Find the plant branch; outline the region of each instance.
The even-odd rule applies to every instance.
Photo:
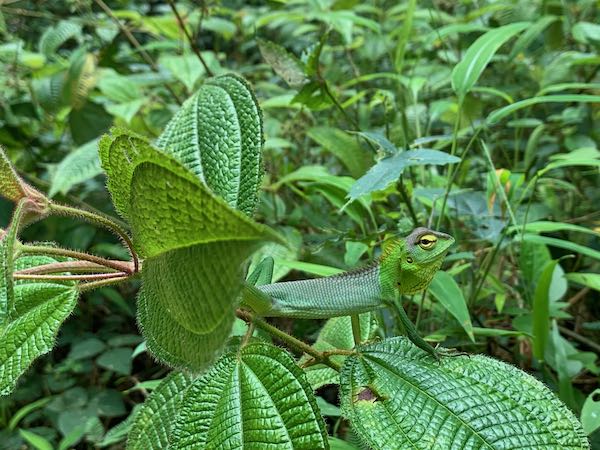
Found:
[[[135,272],[131,262],[111,260],[86,253],[76,251],[57,247],[27,245],[21,244],[18,248],[19,252],[30,254],[53,255],[60,256],[82,260],[97,264],[107,268],[113,269],[117,271],[128,273],[132,273]]]
[[[133,272],[139,272],[139,262],[138,257],[131,240],[126,232],[109,218],[103,215],[80,209],[52,203],[50,205],[50,211],[58,215],[74,217],[79,218],[104,227],[108,229],[121,238],[125,243],[132,258],[133,264]]]
[[[110,8],[105,4],[103,0],[94,0],[97,5],[113,20],[129,41],[141,55],[144,60],[150,67],[152,71],[159,73],[160,71],[158,67],[147,52],[143,48],[139,42],[135,37],[121,22],[114,14]],[[178,104],[182,104],[181,100],[172,88],[167,84],[164,85],[174,97]]]
[[[192,49],[198,58],[205,70],[208,75],[212,77],[214,74],[209,67],[201,54],[200,50],[196,44],[193,38],[188,31],[183,20],[176,7],[173,0],[168,0],[169,5],[175,16],[181,29],[185,35]]]
[[[237,317],[248,323],[253,323],[256,327],[260,328],[294,348],[313,357],[318,362],[326,365],[339,372],[341,370],[341,366],[337,363],[331,360],[322,353],[316,350],[309,345],[286,333],[274,326],[259,318],[258,318],[251,313],[242,309],[238,309],[236,312]]]
[[[77,287],[78,291],[81,293],[92,290],[120,283],[127,280],[134,275],[126,275],[119,277],[112,278],[78,284]]]
[[[26,274],[16,272],[12,275],[14,279],[32,280],[41,281],[47,280],[50,281],[73,281],[104,280],[116,278],[123,278],[130,275],[124,272],[108,273],[82,274],[74,275],[54,275]]]
[[[17,271],[14,272],[15,275],[41,275],[66,272],[76,272],[81,273],[92,272],[96,273],[102,270],[111,269],[116,270],[97,263],[86,261],[64,261],[66,262],[61,262],[46,264]]]

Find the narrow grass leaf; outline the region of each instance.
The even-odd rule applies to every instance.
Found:
[[[433,278],[429,287],[429,291],[458,322],[468,335],[471,341],[475,342],[473,328],[465,298],[459,286],[451,275],[443,271],[438,271]]]
[[[452,72],[452,87],[459,97],[463,98],[477,82],[483,71],[494,55],[502,45],[511,38],[531,25],[529,22],[519,22],[500,27],[489,31],[478,38],[467,50],[463,58],[455,67]]]
[[[540,361],[544,361],[545,353],[549,337],[550,325],[550,297],[549,293],[551,285],[553,272],[558,262],[557,260],[550,260],[544,267],[537,281],[534,295],[533,306],[533,348],[534,356]]]

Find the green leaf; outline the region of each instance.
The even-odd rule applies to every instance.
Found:
[[[600,232],[589,228],[569,223],[545,221],[528,222],[524,228],[524,232],[535,233],[550,233],[560,231],[569,231],[578,232],[600,236]],[[509,227],[509,231],[521,230],[523,229],[522,225]]]
[[[327,435],[323,421],[311,389],[304,377],[303,373],[288,353],[272,345],[256,342],[243,347],[238,351],[225,354],[210,370],[196,380],[185,395],[173,433],[172,448],[178,450],[188,449],[215,448],[270,448],[315,450],[328,448]]]
[[[523,240],[525,241],[543,244],[547,245],[561,248],[575,252],[595,259],[600,260],[600,251],[595,250],[588,247],[571,242],[560,239],[543,236],[540,236],[532,234],[523,234]]]
[[[54,344],[57,333],[63,321],[70,315],[76,304],[78,295],[77,291],[73,285],[48,282],[38,282],[27,280],[17,280],[14,284],[14,305],[9,310],[9,321],[4,327],[0,327],[0,383],[0,395],[8,395],[14,388],[18,379],[28,368],[36,358],[50,351]],[[15,261],[15,269],[19,270],[57,261],[48,257],[35,257],[23,256]]]
[[[266,62],[272,67],[276,74],[280,76],[290,87],[297,88],[302,86],[310,80],[306,75],[306,67],[297,57],[289,52],[283,47],[273,42],[259,38],[257,41],[260,52]]]
[[[581,416],[581,421],[585,432],[590,435],[600,427],[600,401],[598,397],[600,394],[600,389],[596,389],[587,397],[582,409]]]
[[[428,149],[420,149],[416,150],[411,150],[399,153],[393,156],[382,159],[370,169],[364,176],[357,180],[350,190],[349,197],[351,201],[356,199],[366,194],[384,189],[391,183],[397,180],[403,172],[406,167],[431,164],[436,165],[443,165],[456,163],[460,161],[460,158],[440,151]]]
[[[225,199],[229,205],[250,215],[254,212],[257,200],[258,190],[262,176],[261,154],[263,142],[262,125],[262,114],[250,86],[243,78],[229,74],[206,81],[194,96],[187,100],[172,120],[168,123],[164,132],[157,141],[157,146],[174,157],[201,180],[217,195]]]
[[[117,131],[115,137],[105,137],[101,142],[101,158],[109,176],[108,185],[118,209],[130,219],[134,239],[145,258],[142,274],[143,285],[138,304],[139,321],[150,350],[165,363],[197,372],[202,370],[217,356],[230,332],[234,317],[234,312],[243,282],[242,266],[250,254],[266,241],[281,242],[280,238],[269,229],[252,221],[244,214],[232,209],[221,199],[213,195],[199,179],[169,156],[153,148],[143,139]]]
[[[48,196],[52,197],[58,193],[66,194],[74,185],[88,180],[102,173],[100,162],[98,155],[98,140],[95,139],[79,147],[69,154],[59,163],[53,176]]]
[[[68,359],[76,360],[89,358],[95,356],[101,352],[106,348],[106,344],[101,340],[94,337],[75,342],[72,346],[70,351],[68,355]]]
[[[350,316],[330,318],[322,328],[316,341],[312,347],[319,351],[329,351],[337,349],[352,350],[355,346]],[[339,373],[331,368],[322,364],[316,364],[305,367],[305,372],[308,380],[314,391],[328,384],[339,384]],[[359,314],[361,333],[361,340],[366,341],[372,338],[377,328],[377,321],[372,313]],[[342,364],[346,356],[342,355],[335,355],[330,358],[338,364]],[[301,364],[309,361],[310,357],[304,356],[300,362]]]
[[[539,19],[533,24],[526,29],[524,33],[522,33],[516,41],[508,57],[509,60],[513,60],[518,54],[526,49],[535,39],[538,36],[551,24],[559,18],[559,17],[547,15],[549,16],[544,16]]]
[[[468,309],[467,304],[461,289],[451,275],[442,271],[438,271],[433,278],[429,286],[429,290],[434,297],[442,304],[446,310],[452,314],[463,328],[471,340],[475,343],[473,328]]]
[[[569,103],[573,102],[582,103],[600,103],[600,96],[595,95],[575,94],[563,95],[554,95],[534,97],[523,100],[506,106],[491,112],[486,119],[486,123],[489,125],[494,125],[507,116],[519,110],[533,105],[547,103]]]
[[[19,429],[19,433],[24,440],[38,450],[53,450],[53,447],[51,443],[43,437],[32,432],[24,429]]]
[[[1,146],[0,148],[0,196],[16,202],[20,199],[26,196],[25,190],[21,180],[14,169],[10,161]]]
[[[565,275],[567,279],[576,283],[589,287],[598,291],[600,291],[600,274],[594,273],[569,273]]]
[[[459,97],[463,98],[477,82],[483,71],[500,47],[512,37],[530,26],[530,22],[520,22],[507,25],[488,31],[477,39],[466,51],[463,58],[454,68],[452,72],[452,87]]]
[[[173,76],[184,84],[188,92],[192,91],[196,83],[205,73],[205,69],[195,54],[189,54],[181,56],[175,55],[164,54],[159,58],[159,63],[172,73]]]
[[[548,341],[550,326],[550,303],[549,292],[553,274],[558,261],[552,260],[547,262],[542,271],[540,276],[537,281],[533,303],[533,351],[535,356],[539,361],[543,361],[546,348]]]
[[[192,376],[179,372],[173,372],[162,381],[156,390],[147,398],[142,406],[135,415],[134,421],[128,436],[127,445],[127,450],[161,450],[169,447],[172,428],[180,411],[182,401],[193,380]]]
[[[54,56],[59,47],[72,38],[80,38],[82,28],[80,24],[71,21],[61,20],[54,26],[46,28],[39,41],[39,49],[45,56]]]
[[[472,448],[505,449],[521,447],[584,450],[589,446],[581,425],[567,407],[541,382],[514,367],[488,357],[477,355],[466,357],[443,358],[440,362],[416,347],[407,338],[399,337],[361,347],[359,354],[347,357],[341,373],[341,393],[342,411],[351,421],[354,430],[373,448],[388,448],[393,441],[393,448]]]
[[[131,375],[131,362],[132,350],[129,348],[115,348],[106,351],[96,359],[96,363],[100,366],[108,370],[110,370],[122,375]]]
[[[137,99],[127,102],[118,104],[106,105],[106,110],[111,114],[123,120],[129,124],[133,118],[144,104],[147,101],[144,99]]]
[[[358,447],[356,447],[348,442],[345,441],[337,438],[331,437],[329,437],[329,445],[330,450],[358,450]]]
[[[339,159],[349,171],[352,177],[357,178],[363,175],[372,164],[372,157],[361,147],[356,138],[341,130],[334,128],[321,126],[319,127],[314,127],[308,130],[307,135],[325,149],[329,151]]]

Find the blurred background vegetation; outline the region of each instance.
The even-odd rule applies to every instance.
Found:
[[[444,266],[453,281],[437,283],[426,296],[416,296],[403,304],[421,332],[433,342],[499,358],[525,369],[549,385],[582,419],[597,449],[600,439],[593,413],[600,415],[599,365],[600,339],[600,104],[588,96],[600,93],[600,5],[596,0],[496,1],[393,1],[379,0],[209,1],[7,0],[0,3],[0,142],[26,180],[58,200],[114,214],[97,157],[97,138],[115,124],[155,139],[183,101],[209,76],[235,70],[252,83],[265,114],[265,178],[257,219],[283,232],[294,250],[273,246],[261,251],[276,256],[276,278],[291,279],[328,274],[358,266],[378,256],[384,237],[407,234],[415,226],[428,224],[454,235],[458,242]],[[37,361],[11,397],[0,399],[0,449],[123,448],[129,417],[168,370],[156,364],[147,353],[135,324],[135,284],[87,293],[60,332],[57,349]],[[50,218],[27,229],[25,239],[48,241],[110,257],[127,258],[118,240],[103,230],[68,219]],[[452,88],[452,70],[479,36],[491,29],[524,20],[530,25],[502,46],[474,87],[462,98]],[[438,149],[461,157],[461,163],[449,166],[411,165],[393,156],[410,149]],[[314,340],[320,323],[281,319],[278,325],[307,341]],[[531,97],[561,96],[514,110],[497,121],[490,121],[491,112]],[[335,406],[322,402],[331,426],[338,425],[339,437],[353,441]],[[546,363],[534,357],[531,335],[536,327],[551,330],[540,348]],[[399,333],[393,314],[382,313],[380,335]],[[0,227],[7,225],[13,205],[0,199]],[[318,394],[335,405],[336,389],[324,388]],[[468,308],[470,320],[457,321]]]

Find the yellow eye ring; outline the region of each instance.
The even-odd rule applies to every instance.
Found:
[[[436,236],[432,234],[428,234],[421,236],[418,241],[418,245],[423,249],[426,250],[430,250],[436,245],[437,241],[438,240]]]

